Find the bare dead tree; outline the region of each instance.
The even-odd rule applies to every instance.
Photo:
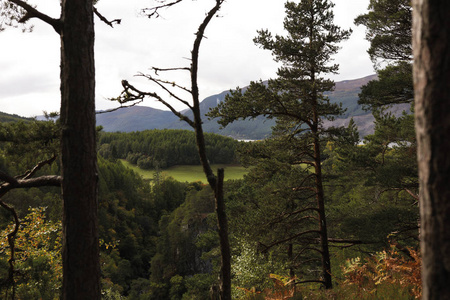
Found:
[[[163,97],[159,94],[155,92],[147,92],[139,89],[125,80],[121,81],[124,89],[120,96],[112,100],[118,101],[121,105],[137,101],[141,101],[145,98],[151,98],[165,105],[174,114],[194,129],[196,138],[196,142],[199,156],[205,175],[210,186],[214,190],[217,217],[218,231],[220,242],[221,255],[220,288],[220,295],[221,299],[231,299],[231,259],[229,242],[228,237],[228,230],[227,219],[225,211],[225,205],[223,201],[223,169],[218,169],[218,176],[215,175],[208,160],[206,153],[206,147],[202,123],[202,114],[200,110],[199,88],[198,85],[199,52],[201,43],[204,37],[205,30],[212,19],[219,11],[224,0],[215,0],[215,5],[211,8],[198,28],[191,53],[191,63],[190,67],[173,68],[153,68],[155,75],[138,74],[146,78],[164,91],[167,95],[186,106],[193,113],[193,118],[188,117],[179,111]],[[158,77],[158,73],[168,72],[169,71],[188,71],[190,75],[190,88],[179,85],[172,81],[163,80]],[[182,0],[171,2],[151,10],[149,16],[154,16],[160,8],[174,5]],[[190,102],[177,94],[180,92],[188,93],[191,97]]]

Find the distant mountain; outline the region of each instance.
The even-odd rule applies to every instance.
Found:
[[[148,107],[140,106],[120,109],[111,113],[99,114],[97,117],[97,125],[103,126],[104,130],[109,132],[120,131],[124,132],[139,131],[147,129],[191,129],[186,123],[181,121],[170,112]],[[325,126],[336,126],[347,125],[352,116],[359,129],[360,135],[362,137],[373,132],[374,127],[372,114],[363,110],[358,103],[358,95],[362,86],[371,80],[375,79],[377,75],[372,75],[363,78],[336,82],[335,90],[327,94],[332,103],[341,103],[346,110],[344,115],[332,122],[325,121]],[[259,117],[253,120],[236,121],[222,130],[216,120],[208,120],[205,116],[204,121],[204,132],[211,132],[239,139],[261,139],[269,136],[271,132],[271,127],[275,124],[275,120],[268,120],[263,117]],[[221,93],[205,98],[201,103],[201,110],[204,114],[224,100],[229,91],[225,91]],[[398,114],[409,108],[406,105],[396,107],[393,111]],[[188,116],[192,116],[191,111],[187,110],[182,112]]]
[[[169,111],[162,110],[143,106],[132,106],[134,107],[125,108],[110,112],[97,115],[97,125],[103,126],[103,131],[114,132],[118,131],[125,132],[140,131],[150,129],[191,129],[186,123],[181,121]],[[361,138],[374,132],[374,119],[371,113],[363,110],[358,103],[358,95],[363,85],[376,78],[376,74],[358,79],[341,81],[336,83],[334,91],[326,93],[332,103],[341,103],[347,111],[333,122],[325,121],[325,126],[346,126],[352,117],[357,125]],[[253,120],[237,121],[228,125],[226,128],[221,129],[216,120],[209,120],[205,116],[203,127],[205,132],[210,132],[232,137],[238,139],[262,139],[271,135],[271,127],[275,124],[275,120],[268,120],[263,117],[259,117]],[[202,113],[208,112],[210,108],[214,107],[224,100],[229,91],[225,91],[219,94],[210,96],[204,99],[200,104]],[[8,122],[22,120],[30,120],[32,119],[0,112],[0,122]],[[400,104],[390,110],[396,115],[400,115],[404,110],[409,111],[409,104]],[[182,112],[191,118],[192,114],[188,109]],[[37,117],[38,120],[43,118]]]
[[[192,130],[192,128],[169,111],[162,110],[143,106],[132,106],[134,107],[124,108],[112,112],[97,115],[97,125],[103,126],[103,131],[113,132],[120,131],[125,132],[140,131],[148,129],[185,129]],[[276,123],[272,120],[267,120],[263,117],[259,117],[254,120],[236,121],[221,130],[216,120],[209,120],[205,116],[202,121],[204,121],[203,128],[205,132],[217,133],[225,136],[229,136],[239,139],[262,139],[269,136],[271,132],[271,127]],[[200,105],[201,111],[205,113],[209,111],[209,108],[215,107],[219,103],[225,99],[228,91],[205,98]],[[186,110],[181,113],[192,118],[192,112]]]
[[[143,106],[131,106],[133,107],[124,108],[111,112],[97,114],[97,125],[102,125],[104,131],[113,132],[121,131],[122,132],[126,132],[141,131],[149,129],[163,129],[168,128],[178,121],[180,123],[177,117],[171,112]]]

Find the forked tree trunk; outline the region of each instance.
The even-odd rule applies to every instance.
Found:
[[[423,262],[422,272],[423,286],[423,299],[450,299],[450,0],[413,0],[413,38],[415,103],[416,127],[418,146],[418,157],[420,188],[421,235],[421,250]]]
[[[64,213],[63,218],[63,299],[87,299],[91,300],[100,299],[100,279],[97,208],[97,171],[95,117],[95,81],[93,7],[92,0],[63,0],[62,4],[61,53],[61,91],[62,95],[60,120],[62,128],[61,149],[61,161],[63,178],[62,189]]]

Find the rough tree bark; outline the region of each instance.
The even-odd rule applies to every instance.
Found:
[[[64,203],[63,230],[63,299],[101,299],[97,207],[97,168],[95,118],[95,78],[93,5],[92,0],[63,0],[62,4],[61,49],[61,108],[60,119],[62,128],[61,147],[62,177],[63,175],[62,191]]]
[[[59,19],[51,18],[22,0],[7,0],[27,11],[18,22],[23,23],[34,17],[51,25],[60,36],[61,42],[61,105],[60,117],[61,125],[61,156],[63,207],[63,284],[62,299],[101,299],[97,207],[97,187],[98,177],[97,170],[95,112],[95,74],[94,51],[94,13],[104,22],[110,26],[114,23],[121,24],[119,19],[109,21],[98,12],[93,6],[93,0],[61,0],[61,15]]]
[[[423,263],[422,271],[423,287],[423,299],[450,299],[450,162],[450,56],[450,2],[435,0],[413,0],[413,40],[416,131],[418,144],[418,155],[420,190],[421,236],[421,248]]]

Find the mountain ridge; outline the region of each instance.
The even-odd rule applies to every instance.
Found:
[[[110,112],[97,114],[97,125],[102,126],[104,131],[111,132],[119,131],[124,132],[142,131],[152,129],[182,129],[193,130],[190,126],[181,120],[170,111],[144,106],[132,106],[127,108],[123,108]],[[335,83],[335,88],[333,91],[326,93],[332,103],[342,103],[343,108],[346,109],[345,113],[337,118],[333,121],[324,120],[324,127],[337,126],[347,126],[351,118],[355,121],[361,138],[369,134],[372,134],[374,130],[374,118],[371,112],[363,110],[362,106],[358,104],[358,95],[362,86],[366,84],[371,80],[376,79],[376,75],[370,75],[360,78],[340,81]],[[275,120],[266,119],[262,116],[253,119],[239,120],[234,122],[223,128],[218,124],[216,120],[210,120],[205,116],[203,119],[203,128],[205,132],[215,133],[232,137],[236,139],[245,139],[256,140],[265,138],[270,136],[272,126],[275,125]],[[223,92],[207,97],[200,103],[200,107],[203,114],[207,113],[210,108],[217,106],[218,103],[224,100],[229,91],[223,91]],[[400,115],[404,110],[409,111],[409,105],[403,104],[393,107],[390,111],[395,115]],[[10,120],[25,119],[15,115],[0,113],[4,121]],[[192,117],[192,112],[188,109],[181,112],[189,117]]]
[[[150,129],[192,129],[169,111],[143,106],[134,106],[120,109],[113,112],[97,115],[97,125],[103,126],[103,130],[110,132],[120,131],[124,132],[139,131]],[[370,112],[364,111],[361,106],[357,104],[359,91],[361,87],[371,80],[375,79],[377,75],[370,75],[361,78],[336,82],[335,89],[327,94],[332,103],[341,102],[346,110],[344,114],[331,123],[327,121],[325,122],[326,126],[341,125],[346,125],[352,116],[360,129],[360,135],[364,136],[373,132],[373,118]],[[271,127],[275,124],[275,120],[268,120],[262,116],[251,120],[242,120],[236,121],[221,129],[216,120],[210,120],[204,116],[203,121],[203,127],[205,132],[210,132],[232,137],[238,139],[262,139],[271,135]],[[229,91],[222,92],[205,98],[200,104],[200,108],[203,114],[207,113],[210,108],[217,106],[218,103],[224,100]],[[181,112],[189,117],[193,115],[188,109]]]

